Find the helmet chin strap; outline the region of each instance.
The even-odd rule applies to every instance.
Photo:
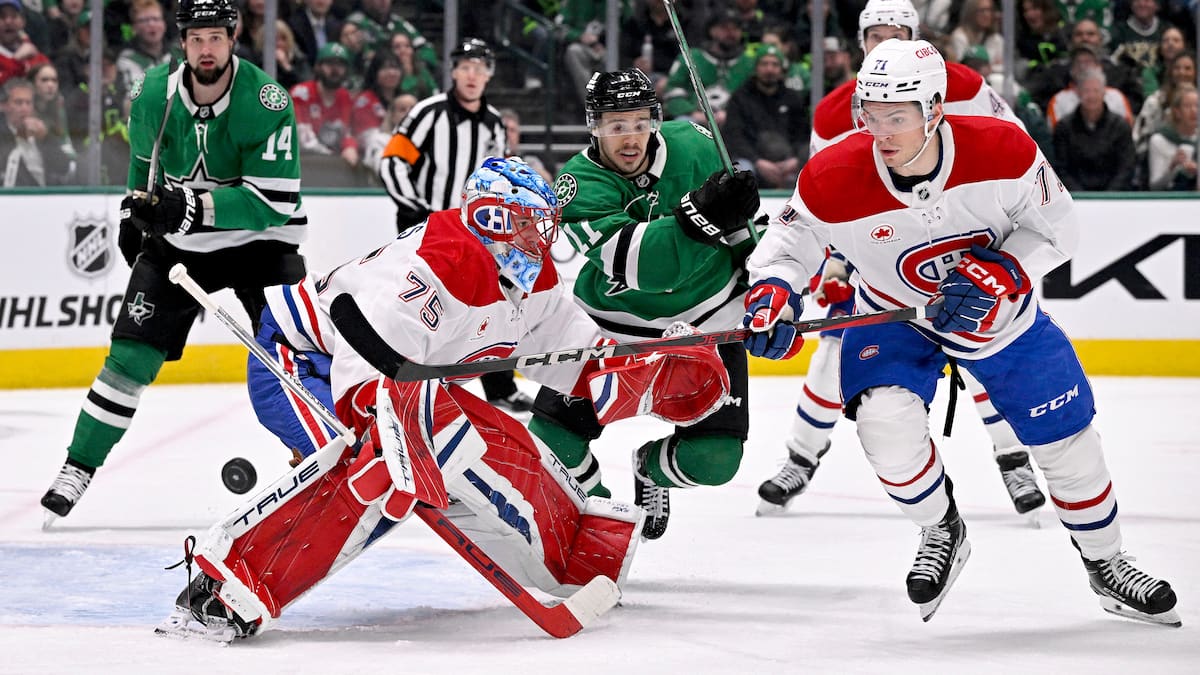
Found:
[[[916,162],[919,157],[923,154],[928,147],[936,131],[943,115],[939,114],[933,122],[933,126],[931,130],[926,122],[925,130],[925,140],[919,151],[908,161],[901,165],[901,168],[905,168]]]

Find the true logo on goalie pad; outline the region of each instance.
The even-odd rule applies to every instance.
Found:
[[[251,508],[235,519],[233,523],[242,527],[239,529],[231,529],[231,535],[236,538],[247,531],[285,502],[289,496],[309,480],[320,473],[320,467],[318,462],[314,460],[308,460],[307,465],[303,465],[297,470],[288,475],[271,487],[269,492]],[[255,522],[250,522],[253,516]]]

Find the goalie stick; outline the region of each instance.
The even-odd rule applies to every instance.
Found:
[[[415,381],[476,375],[493,372],[622,356],[645,354],[673,347],[700,346],[742,341],[753,333],[750,329],[742,328],[610,345],[569,349],[491,360],[438,365],[414,363],[397,352],[374,330],[349,294],[341,294],[331,304],[330,315],[341,336],[365,359],[383,374],[399,381]],[[811,332],[933,318],[937,315],[941,304],[935,304],[869,313],[789,322],[800,332]]]
[[[615,582],[604,576],[597,576],[565,600],[553,605],[544,605],[520,585],[438,509],[421,503],[415,510],[418,516],[526,616],[550,635],[557,638],[570,637],[615,606],[620,598],[620,591]],[[313,407],[321,418],[348,444],[353,444],[355,435],[306,388],[278,364],[254,339],[250,334],[189,276],[184,264],[176,264],[169,272],[170,280],[179,285],[207,310],[211,312],[261,361],[292,391]],[[365,319],[351,297],[343,294],[334,301],[345,299],[365,324]],[[368,324],[369,333],[384,347],[390,348]],[[359,349],[352,341],[351,346]]]

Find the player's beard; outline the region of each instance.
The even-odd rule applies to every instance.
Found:
[[[225,73],[230,68],[232,58],[219,67],[209,68],[192,67],[191,69],[195,80],[198,84],[207,86],[215,84]]]

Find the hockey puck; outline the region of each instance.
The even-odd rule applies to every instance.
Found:
[[[236,494],[245,494],[256,485],[257,475],[253,466],[247,459],[236,457],[227,462],[222,468],[221,475],[224,486],[230,491]]]

